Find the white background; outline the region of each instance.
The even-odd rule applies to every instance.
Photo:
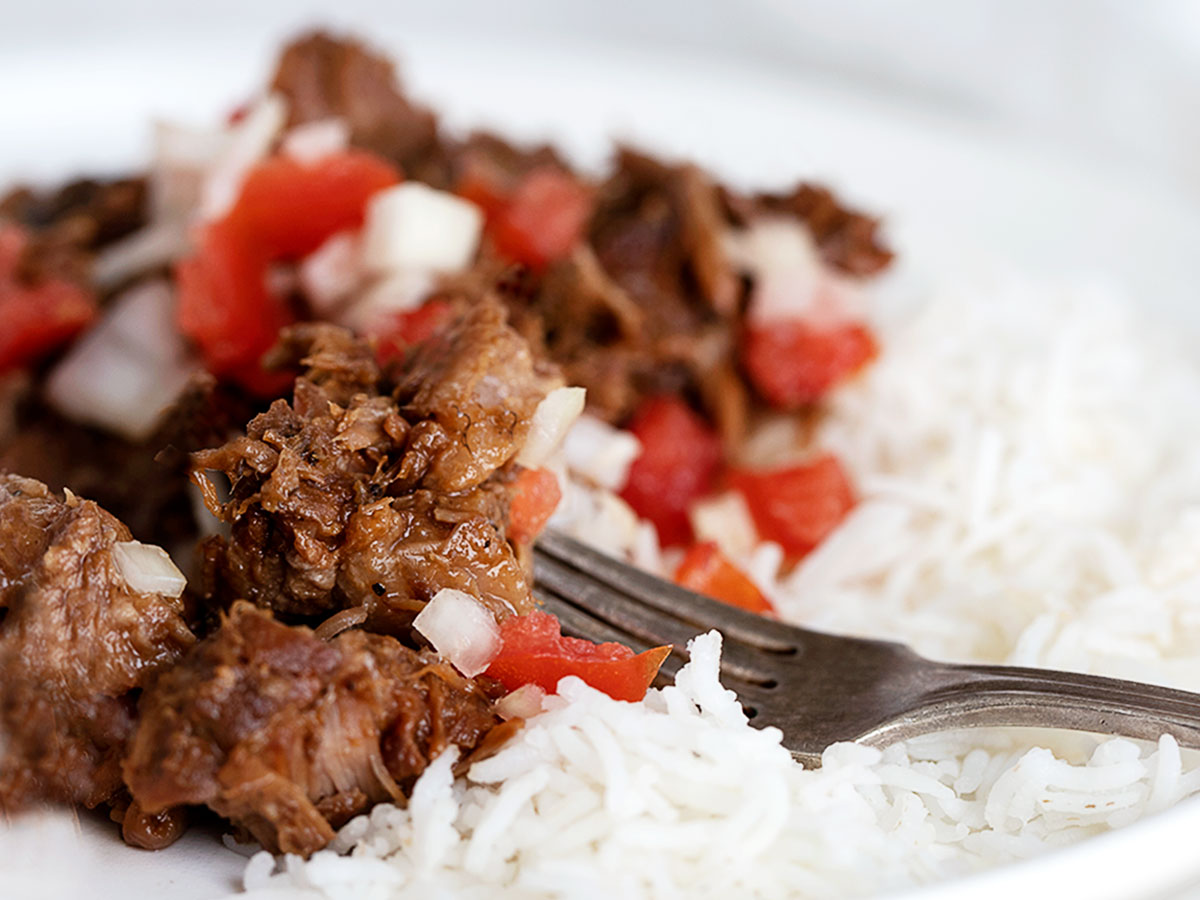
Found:
[[[365,30],[453,32],[497,42],[583,38],[645,48],[659,48],[845,84],[880,97],[952,110],[965,117],[997,120],[1102,159],[1118,160],[1163,171],[1200,197],[1200,4],[1191,0],[821,0],[504,0],[339,0],[160,2],[141,0],[49,0],[5,2],[0,33],[0,58],[81,44],[153,40],[165,32],[182,39],[267,46],[303,23],[340,22]],[[19,83],[0,85],[0,113],[23,88]]]

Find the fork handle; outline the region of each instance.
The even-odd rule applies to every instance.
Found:
[[[926,677],[927,689],[911,711],[861,737],[862,742],[881,745],[942,729],[981,726],[1026,726],[1069,729],[1153,740],[1168,732],[1185,747],[1200,748],[1200,699],[1196,694],[1110,678],[1050,670],[998,666],[938,665],[931,668]]]

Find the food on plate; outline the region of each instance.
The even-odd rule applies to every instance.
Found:
[[[172,844],[193,816],[215,815],[266,850],[247,866],[246,887],[481,892],[489,896],[559,896],[583,882],[621,884],[634,896],[690,891],[705,895],[851,894],[953,874],[1119,825],[1197,790],[1197,775],[1168,735],[1154,749],[1111,740],[1084,754],[1002,733],[935,737],[885,749],[830,747],[821,770],[803,771],[718,682],[719,635],[699,636],[673,686],[652,687],[670,647],[645,651],[569,638],[531,594],[531,543],[550,524],[722,601],[762,614],[910,642],[935,656],[1081,667],[1184,683],[1192,623],[1183,612],[1198,530],[1177,497],[1193,496],[1180,438],[1158,426],[1200,377],[1158,350],[1112,306],[1021,292],[995,301],[930,303],[901,325],[883,323],[873,291],[892,260],[878,222],[815,184],[771,192],[733,189],[700,168],[622,146],[605,174],[580,172],[551,147],[519,148],[492,134],[454,135],[399,89],[390,62],[359,43],[317,32],[285,47],[269,87],[210,132],[160,125],[153,164],[139,177],[9,193],[0,208],[0,430],[0,810],[11,815],[45,800],[108,810],[129,844],[155,850]],[[1057,337],[1080,331],[1094,338],[1098,361]],[[1153,472],[1180,486],[1170,498],[1147,486]]]
[[[115,800],[123,791],[120,767],[125,745],[136,724],[137,693],[177,662],[196,640],[184,619],[183,577],[160,548],[133,541],[126,526],[95,504],[69,493],[59,499],[40,481],[5,474],[0,480],[0,675],[4,683],[0,706],[5,741],[0,747],[0,798],[13,807],[40,796],[92,807]]]
[[[290,627],[274,620],[270,614],[240,600],[195,650],[151,686],[139,703],[139,721],[123,763],[123,775],[137,806],[149,816],[203,803],[245,830],[269,850],[307,855],[329,843],[336,828],[380,800],[401,801],[431,760],[451,746],[472,750],[496,723],[490,701],[478,685],[431,652],[414,650],[388,636],[351,630],[325,640],[303,627]]]
[[[463,319],[436,344],[427,344],[397,387],[384,382],[368,343],[332,326],[298,326],[285,332],[281,348],[308,366],[295,381],[294,402],[279,400],[249,423],[245,436],[193,455],[194,471],[210,510],[230,526],[229,536],[214,535],[204,542],[205,585],[219,607],[241,598],[293,615],[316,616],[362,607],[372,630],[401,631],[439,589],[451,587],[469,592],[501,618],[532,609],[526,576],[504,531],[511,491],[500,468],[514,457],[524,441],[533,411],[556,383],[550,372],[540,372],[520,338],[505,325],[496,301],[484,296],[471,304]],[[224,474],[230,486],[228,499],[221,503],[208,471]]]
[[[756,344],[752,323],[813,320],[815,346],[847,325],[868,332],[847,296],[889,261],[872,220],[842,208],[826,190],[805,186],[786,196],[738,196],[692,165],[672,165],[624,148],[606,179],[585,177],[547,148],[523,150],[492,136],[446,137],[432,115],[399,94],[389,64],[360,45],[316,33],[285,49],[268,95],[238,110],[206,146],[183,132],[165,130],[155,167],[137,180],[71,185],[55,194],[17,190],[4,202],[1,301],[12,317],[3,352],[5,420],[0,465],[53,486],[9,476],[17,509],[31,490],[48,512],[27,515],[51,557],[90,517],[104,521],[119,545],[139,546],[113,515],[129,519],[140,538],[170,547],[189,579],[129,613],[92,577],[74,599],[99,622],[166,630],[146,637],[153,664],[122,657],[116,682],[80,681],[69,667],[23,671],[26,620],[50,590],[45,561],[11,525],[4,538],[30,554],[8,580],[23,585],[0,631],[11,650],[12,685],[57,685],[43,702],[50,726],[10,715],[6,808],[44,797],[112,807],[131,843],[162,847],[181,831],[186,806],[207,805],[270,849],[307,855],[326,845],[339,825],[381,800],[401,801],[425,766],[451,744],[469,752],[499,722],[493,703],[518,688],[551,693],[570,674],[626,702],[642,699],[668,649],[642,652],[567,638],[531,598],[529,546],[560,504],[567,477],[558,448],[582,410],[640,441],[620,493],[669,546],[695,543],[688,511],[726,482],[757,511],[752,477],[734,466],[749,427],[770,409],[807,409],[866,364],[873,352],[808,351],[821,373],[783,371],[784,390],[755,375],[765,359],[797,348]],[[728,558],[701,575],[712,593],[765,611],[770,605]],[[791,489],[785,496],[820,508],[808,550],[853,502],[842,481],[836,503]],[[81,671],[113,666],[106,643],[71,632]],[[119,576],[103,547],[80,550],[81,562]],[[60,759],[38,748],[68,734],[80,746]],[[800,271],[771,241],[803,252]],[[93,491],[111,513],[72,492]]]

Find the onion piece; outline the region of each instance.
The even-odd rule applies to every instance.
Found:
[[[758,542],[756,528],[748,506],[742,494],[736,491],[728,491],[721,494],[698,501],[692,505],[688,512],[689,519],[697,541],[714,541],[723,554],[736,559],[748,555]]]
[[[149,180],[151,221],[185,223],[194,213],[198,206],[206,175],[230,143],[227,129],[198,129],[176,123],[159,121],[155,123],[153,160]]]
[[[174,359],[186,352],[175,323],[175,297],[171,287],[165,280],[152,280],[132,287],[116,298],[100,326],[112,332],[113,337],[140,355],[156,361]]]
[[[545,690],[538,685],[530,683],[523,685],[502,698],[496,703],[494,708],[497,715],[507,721],[515,719],[528,719],[542,712],[542,702],[547,695]]]
[[[810,231],[795,220],[775,217],[763,217],[745,229],[727,232],[724,246],[731,260],[755,280],[746,315],[751,324],[764,326],[777,321],[802,319],[813,325],[835,325],[850,319],[861,318],[864,312],[861,292],[851,279],[836,273],[823,263]]]
[[[552,390],[543,398],[534,411],[525,443],[515,458],[518,463],[529,468],[536,468],[542,466],[563,441],[571,427],[583,411],[587,391],[581,387],[560,387]]]
[[[582,476],[598,486],[616,492],[626,483],[630,466],[642,450],[640,441],[630,432],[618,429],[591,415],[583,414],[575,422],[567,434],[563,445],[567,467],[575,474]]]
[[[441,272],[457,272],[467,267],[473,260],[482,231],[483,215],[477,206],[452,194],[410,181],[379,192],[369,200],[364,231],[364,261],[372,271],[383,274],[411,269]]]
[[[408,312],[419,308],[436,287],[435,277],[427,271],[408,270],[396,273],[376,283],[348,308],[335,318],[338,323],[361,334],[373,334],[388,331],[388,319],[399,313]]]
[[[111,288],[147,271],[164,266],[181,257],[188,251],[189,245],[186,226],[181,222],[164,221],[148,225],[104,249],[96,258],[92,266],[92,278],[96,285],[103,289]]]
[[[303,165],[312,165],[327,157],[343,151],[350,145],[350,129],[345,120],[337,116],[299,124],[285,134],[282,141],[282,152]]]
[[[109,429],[135,442],[147,438],[153,431],[163,411],[179,397],[195,369],[174,326],[174,296],[165,282],[153,282],[133,288],[117,299],[106,317],[71,348],[48,376],[45,392],[50,405],[73,420]]]
[[[361,283],[363,275],[361,260],[361,246],[357,231],[341,231],[331,236],[315,251],[302,260],[297,268],[300,285],[314,313],[321,318],[328,318],[342,308]]]
[[[746,229],[728,234],[725,244],[729,257],[741,268],[754,276],[754,286],[747,312],[749,318],[757,323],[805,317],[811,314],[825,273],[816,245],[807,229],[794,220],[779,218],[763,218]]]
[[[118,570],[129,587],[136,592],[160,595],[175,598],[181,596],[186,585],[186,579],[162,547],[135,541],[126,541],[113,544],[112,554]]]
[[[228,130],[228,142],[207,174],[201,194],[200,207],[201,220],[208,221],[219,218],[227,213],[236,200],[243,180],[251,168],[268,153],[287,118],[287,104],[281,96],[271,93],[253,105],[242,120]]]
[[[414,619],[413,627],[428,640],[436,650],[466,676],[473,677],[484,671],[500,649],[500,630],[491,611],[475,598],[461,591],[451,588],[442,588]]]

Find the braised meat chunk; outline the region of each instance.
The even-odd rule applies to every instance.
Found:
[[[288,101],[291,125],[337,117],[349,125],[353,145],[381,154],[399,163],[407,175],[435,183],[444,180],[445,164],[438,137],[437,122],[432,112],[407,100],[400,91],[391,61],[373,53],[357,41],[340,39],[319,31],[296,40],[284,50],[270,86]]]
[[[485,297],[446,336],[436,336],[422,345],[398,392],[408,418],[417,423],[413,442],[429,460],[421,476],[422,484],[437,491],[462,491],[479,485],[518,453],[528,433],[530,420],[539,402],[562,381],[554,369],[535,359],[526,341],[507,325],[504,309],[493,298]]]
[[[52,798],[94,806],[111,800],[121,787],[119,761],[133,727],[136,692],[173,664],[193,641],[178,597],[138,590],[127,583],[129,529],[97,505],[69,494],[61,501],[40,482],[13,475],[0,475],[0,684],[0,809],[17,808],[37,798]]]
[[[411,650],[390,637],[357,632],[343,633],[326,644],[306,628],[286,626],[246,603],[238,603],[219,628],[141,698],[141,719],[123,770],[134,800],[149,814],[183,804],[205,804],[243,828],[270,850],[309,855],[333,839],[334,829],[375,802],[401,799],[430,761],[451,744],[470,751],[497,722],[482,691],[432,654]]]
[[[71,182],[54,191],[46,192],[18,189],[0,199],[0,223],[10,220],[27,229],[31,238],[19,259],[18,274],[25,280],[33,282],[48,278],[64,278],[82,285],[90,285],[90,266],[96,252],[105,246],[135,231],[144,224],[147,188],[144,179],[131,178],[111,181],[84,179]]]
[[[367,343],[331,326],[310,326],[291,331],[283,348],[302,355],[307,371],[296,382],[293,402],[278,401],[248,424],[247,434],[216,449],[195,454],[193,463],[211,509],[231,525],[230,538],[212,538],[205,547],[208,590],[223,606],[238,598],[291,615],[318,616],[344,608],[365,607],[375,628],[401,635],[417,611],[443,586],[470,591],[501,616],[530,609],[529,587],[505,534],[506,492],[497,470],[520,449],[532,411],[556,381],[535,364],[525,343],[505,324],[498,302],[483,297],[456,328],[414,363],[399,394],[408,399],[403,406],[385,392],[388,386]],[[222,503],[204,470],[223,472],[232,486],[229,501]]]
[[[456,588],[480,599],[498,618],[532,609],[528,583],[502,527],[510,501],[506,486],[494,481],[479,488],[456,494],[419,489],[413,493],[366,504],[354,513],[346,530],[339,584],[346,597],[365,597],[370,627],[401,635],[411,619],[441,588]]]

